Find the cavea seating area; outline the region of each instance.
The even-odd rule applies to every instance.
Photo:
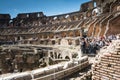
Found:
[[[89,37],[93,37],[108,36],[112,34],[117,35],[115,34],[119,34],[120,30],[119,29],[120,11],[119,0],[115,0],[107,1],[103,3],[102,0],[98,0],[96,1],[92,1],[82,4],[84,5],[88,4],[91,6],[86,6],[86,8],[89,7],[90,9],[91,10],[86,10],[81,4],[81,10],[76,12],[58,15],[52,16],[45,16],[43,12],[28,13],[18,14],[16,18],[12,19],[10,19],[10,15],[8,14],[0,14],[0,26],[1,24],[0,31],[0,41],[4,40],[6,42],[12,41],[13,43],[17,42],[18,43],[22,43],[27,44],[25,43],[32,44],[39,44],[50,45],[50,43],[53,42],[51,45],[58,44],[63,38],[70,37],[67,41],[72,41],[71,38],[82,37],[82,36],[86,35]],[[94,7],[93,3],[96,3],[96,7]],[[98,7],[101,5],[103,7]],[[56,41],[51,41],[54,40]],[[73,44],[72,42],[71,45]]]

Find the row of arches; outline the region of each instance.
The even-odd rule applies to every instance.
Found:
[[[59,52],[57,51],[52,50],[48,52],[49,57],[51,57],[53,59],[70,59],[69,54],[66,54],[68,55],[61,53],[63,52]]]
[[[53,49],[54,50],[49,50],[48,53],[48,57],[51,57],[53,59],[65,59],[72,60],[72,59],[77,57],[78,55],[78,53],[76,53],[65,50]]]
[[[90,38],[92,36],[93,37],[108,36],[112,34],[119,34],[120,30],[119,32],[119,26],[118,28],[119,24],[119,16],[120,18],[119,14],[120,10],[119,12],[111,13],[112,14],[102,16],[97,18],[96,20],[92,21],[92,22],[89,26],[88,32],[87,33],[89,34],[87,34]]]

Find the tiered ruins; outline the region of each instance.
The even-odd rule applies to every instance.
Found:
[[[79,40],[77,44],[76,42],[78,39],[78,38],[86,35],[90,37],[108,36],[112,34],[119,34],[120,30],[119,29],[119,21],[120,21],[119,17],[120,11],[119,0],[112,0],[108,1],[100,0],[95,0],[83,4],[82,3],[80,11],[75,12],[71,13],[64,14],[52,16],[45,16],[42,12],[28,13],[24,13],[18,14],[16,18],[12,19],[10,19],[10,15],[8,14],[0,14],[0,26],[1,24],[0,33],[0,38],[1,44],[3,43],[12,42],[13,44],[17,43],[26,44],[38,44],[49,45],[53,45],[58,44],[59,46],[62,39],[63,39],[67,40],[68,44],[68,45],[72,45],[76,44],[79,45]],[[96,6],[93,5],[97,4],[96,5]]]
[[[80,51],[80,42],[82,37],[88,37],[92,38],[105,37],[109,36],[113,34],[115,35],[120,33],[120,5],[120,1],[118,0],[93,0],[82,4],[79,11],[64,14],[51,16],[46,16],[43,12],[23,13],[18,14],[16,18],[11,19],[9,14],[0,14],[0,46],[1,44],[0,51],[0,72],[1,74],[11,72],[21,72],[35,69],[46,66],[51,65],[64,61],[70,61],[74,59],[74,58],[78,58],[82,57],[82,55]],[[96,80],[96,77],[95,72],[93,72],[95,77],[94,79]],[[114,55],[113,57],[109,57],[111,58],[115,57]],[[87,63],[85,67],[88,66]],[[98,64],[101,65],[103,64]],[[96,70],[95,71],[98,73]]]

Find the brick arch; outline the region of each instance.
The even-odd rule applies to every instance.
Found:
[[[52,52],[50,52],[50,57],[53,58],[54,58],[54,56]]]
[[[81,34],[79,30],[76,30],[75,33],[76,38],[77,36],[81,36],[79,35]]]
[[[66,32],[62,32],[62,37],[66,37],[67,35],[67,33]]]
[[[58,57],[57,56],[57,52],[54,52],[54,56],[56,60]]]
[[[70,57],[68,56],[66,56],[65,59],[69,59],[70,61]]]
[[[69,37],[73,37],[74,35],[74,31],[69,31],[68,33]]]
[[[107,3],[103,9],[103,13],[110,12],[110,9],[111,3]]]
[[[62,56],[59,52],[58,55],[58,59],[62,58]]]
[[[49,35],[50,38],[53,38],[54,36],[53,32],[52,34],[51,32]]]

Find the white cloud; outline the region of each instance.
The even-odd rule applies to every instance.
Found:
[[[19,12],[19,10],[17,9],[13,9],[14,12]]]

